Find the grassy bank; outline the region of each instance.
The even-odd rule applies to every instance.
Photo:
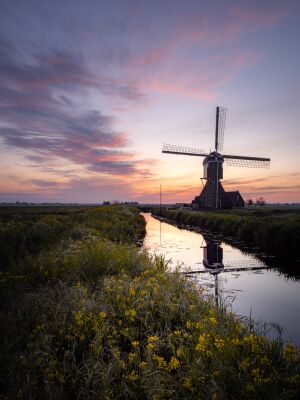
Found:
[[[231,236],[248,243],[254,244],[264,251],[271,253],[280,257],[292,260],[300,260],[300,212],[288,210],[249,210],[214,212],[198,212],[187,210],[170,210],[158,209],[153,210],[154,214],[162,216],[181,224],[197,226],[221,233],[225,235]]]
[[[169,274],[163,258],[150,256],[135,245],[144,233],[145,223],[135,209],[117,206],[83,210],[71,210],[66,214],[36,215],[30,218],[19,216],[17,220],[6,219],[1,225],[1,236],[8,246],[1,247],[1,258],[5,261],[1,275],[1,366],[0,385],[3,398],[44,399],[215,399],[297,399],[300,393],[299,361],[297,351],[290,343],[282,345],[280,341],[269,341],[262,326],[237,319],[227,308],[216,308],[211,300],[180,273]]]

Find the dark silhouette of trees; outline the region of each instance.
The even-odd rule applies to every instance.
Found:
[[[261,207],[266,205],[266,201],[263,197],[259,197],[258,199],[257,197],[255,204]]]

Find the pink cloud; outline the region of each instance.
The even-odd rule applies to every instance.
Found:
[[[150,90],[156,92],[170,94],[180,94],[192,97],[203,100],[209,100],[213,98],[215,94],[206,90],[207,89],[196,88],[191,85],[183,79],[180,81],[178,78],[177,82],[170,82],[157,80],[153,80],[149,79],[147,82],[147,90]]]
[[[259,52],[244,51],[231,54],[213,56],[204,60],[189,62],[182,62],[178,60],[176,67],[177,71],[153,74],[155,76],[149,76],[140,83],[143,90],[169,94],[179,94],[192,97],[203,100],[212,100],[216,95],[217,88],[231,79],[238,70],[242,68],[254,65],[262,56]]]
[[[284,18],[290,11],[290,7],[284,4],[276,3],[272,7],[263,5],[254,1],[248,4],[242,4],[238,3],[234,6],[227,5],[214,8],[215,14],[211,15],[205,8],[197,3],[192,8],[186,7],[190,11],[171,19],[168,28],[159,41],[152,41],[159,44],[154,47],[146,44],[135,54],[129,55],[126,67],[129,77],[132,69],[136,86],[145,92],[149,91],[168,94],[180,94],[204,100],[210,100],[216,96],[218,87],[232,79],[239,69],[255,65],[264,55],[253,50],[241,47],[239,43],[239,35],[246,32],[263,29],[274,25]],[[227,44],[229,37],[234,45],[229,52],[227,47],[221,47]],[[210,54],[206,59],[202,54]]]
[[[260,26],[266,27],[266,25],[270,26],[277,22],[284,17],[291,11],[288,3],[274,1],[272,7],[268,6],[267,7],[262,3],[249,2],[246,6],[237,5],[232,8],[230,14],[235,17],[241,26],[246,24],[252,27],[252,29],[256,29]]]

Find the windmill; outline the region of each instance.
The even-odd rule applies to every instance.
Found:
[[[244,207],[245,203],[239,192],[225,192],[221,182],[223,178],[223,164],[226,160],[226,164],[232,166],[258,168],[270,168],[270,158],[265,158],[244,156],[240,156],[220,154],[223,149],[224,134],[226,115],[226,109],[222,107],[216,107],[216,114],[215,143],[215,150],[208,153],[201,149],[198,149],[167,144],[163,143],[162,153],[203,157],[204,176],[203,178],[206,182],[200,195],[195,197],[192,203],[193,208],[198,209],[204,208],[213,209],[240,207]]]

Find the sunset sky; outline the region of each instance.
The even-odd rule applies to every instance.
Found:
[[[219,105],[228,108],[223,153],[271,158],[271,169],[255,169],[224,166],[224,186],[226,190],[239,190],[245,198],[264,196],[268,202],[300,202],[300,1],[243,1],[157,0],[15,1],[0,1],[0,201],[67,202],[101,202],[107,200],[158,202],[161,183],[164,202],[188,202],[201,192],[202,158],[161,154],[162,142],[210,150],[214,145],[215,106]]]

